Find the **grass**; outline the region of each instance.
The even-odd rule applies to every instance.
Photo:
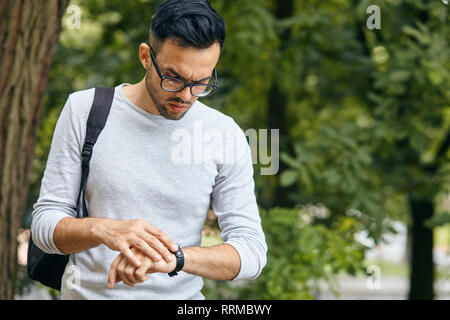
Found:
[[[409,275],[409,268],[407,264],[401,263],[395,263],[386,261],[372,260],[368,260],[364,262],[366,266],[375,265],[379,267],[381,271],[381,275],[383,276],[387,276],[408,277]]]
[[[404,263],[396,263],[385,261],[367,260],[365,263],[366,266],[373,265],[377,265],[381,271],[381,275],[388,276],[409,277],[409,266]],[[450,270],[442,268],[436,268],[435,275],[436,280],[450,280]]]
[[[449,250],[450,250],[450,223],[446,225],[440,226],[435,228],[434,231],[434,242],[435,244],[440,246],[445,247]]]

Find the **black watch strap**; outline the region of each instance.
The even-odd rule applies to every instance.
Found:
[[[174,270],[171,272],[167,274],[171,277],[172,277],[178,274],[179,271],[183,268],[184,264],[184,255],[180,245],[179,247],[178,245],[178,250],[174,253],[176,258],[176,266]]]

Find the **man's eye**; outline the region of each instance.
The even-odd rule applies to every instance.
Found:
[[[208,84],[210,81],[210,79],[205,79],[207,80],[203,80],[199,82],[196,83],[200,84]]]

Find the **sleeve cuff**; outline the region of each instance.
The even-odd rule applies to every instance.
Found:
[[[254,260],[250,258],[255,256],[256,252],[251,252],[246,244],[242,244],[240,240],[235,239],[231,239],[223,243],[229,244],[234,247],[238,253],[240,257],[240,268],[239,272],[236,277],[231,280],[232,281],[243,279],[256,279],[259,275],[262,269],[259,264],[259,259]]]
[[[33,221],[32,228],[33,241],[40,249],[46,253],[51,254],[55,254],[66,255],[58,249],[54,242],[54,231],[58,223],[64,218],[73,216],[66,213],[62,212],[58,210],[51,210],[44,213],[37,221]]]

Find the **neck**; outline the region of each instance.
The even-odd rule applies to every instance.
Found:
[[[147,90],[145,82],[145,77],[141,81],[135,84],[131,85],[127,85],[123,86],[123,92],[126,97],[134,104],[140,108],[152,114],[160,114],[153,102]]]

